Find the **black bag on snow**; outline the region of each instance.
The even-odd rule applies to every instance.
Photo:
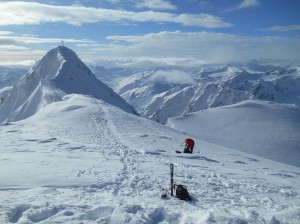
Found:
[[[183,185],[174,185],[174,188],[176,188],[175,193],[176,193],[176,197],[180,199],[181,200],[191,200],[191,198],[186,187]]]

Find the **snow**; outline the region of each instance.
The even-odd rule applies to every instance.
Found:
[[[42,108],[39,112],[27,119],[0,126],[1,135],[0,184],[0,223],[182,223],[299,223],[300,206],[300,171],[298,167],[287,165],[245,153],[207,143],[196,138],[195,154],[175,154],[173,150],[183,148],[186,135],[147,119],[130,114],[99,99],[78,94],[71,94],[63,97],[62,101],[52,103]],[[175,166],[175,183],[186,185],[193,199],[192,203],[181,201],[169,195],[167,199],[160,199],[160,188],[169,186],[169,165],[172,161]]]
[[[108,87],[98,80],[73,51],[64,47],[57,47],[48,52],[20,81],[15,84],[9,95],[3,93],[4,101],[0,106],[0,153],[0,223],[153,223],[269,223],[300,223],[300,170],[298,164],[299,152],[299,110],[298,106],[269,103],[253,102],[211,109],[212,113],[200,112],[213,123],[214,119],[229,119],[228,114],[233,113],[236,119],[246,118],[243,124],[250,128],[247,134],[251,137],[250,131],[256,131],[254,123],[251,127],[251,113],[262,120],[260,126],[268,128],[260,130],[254,140],[260,141],[259,134],[269,136],[270,130],[280,130],[276,138],[268,138],[270,145],[280,144],[285,137],[289,144],[283,145],[289,153],[284,156],[288,161],[297,161],[292,165],[278,162],[248,153],[210,143],[200,133],[184,130],[180,124],[180,120],[190,123],[190,127],[198,127],[196,122],[203,117],[197,113],[171,120],[179,127],[174,129],[136,115],[134,109]],[[135,94],[143,99],[151,101],[145,93],[156,95],[169,108],[176,111],[176,104],[186,106],[185,97],[195,97],[190,88],[176,87],[157,83],[143,86],[138,76],[127,78],[141,84],[131,96]],[[182,184],[186,185],[193,200],[189,202],[183,201],[169,195],[165,200],[160,198],[161,188],[170,188],[170,162],[175,166],[175,184]],[[276,86],[285,93],[285,86],[298,97],[298,74],[293,71],[287,77],[294,76],[295,79],[284,80]],[[176,154],[174,150],[182,150],[186,137],[192,137],[196,143],[194,154]],[[222,67],[217,70],[216,78],[234,77],[235,71]],[[257,88],[258,93],[262,95],[268,86]],[[140,74],[142,78],[155,73],[148,71]],[[268,85],[277,80],[270,73]],[[132,86],[125,82],[124,87],[131,91]],[[291,140],[295,145],[295,151],[289,148]],[[238,132],[244,130],[239,126],[234,126]],[[219,134],[215,128],[215,138]],[[208,99],[215,96],[208,94]],[[215,69],[207,68],[208,72]],[[226,99],[220,95],[219,99]],[[178,95],[178,90],[183,98]],[[100,72],[105,70],[98,68]]]
[[[177,130],[183,131],[200,139],[211,143],[254,154],[262,157],[281,162],[300,167],[300,107],[295,105],[283,104],[261,101],[246,101],[236,104],[222,107],[212,108],[198,112],[187,114],[188,115],[168,119],[167,125]]]

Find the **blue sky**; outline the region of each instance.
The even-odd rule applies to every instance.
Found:
[[[204,62],[225,62],[256,59],[280,59],[284,60],[295,59],[300,60],[300,1],[296,0],[157,0],[79,0],[9,1],[1,0],[0,5],[0,65],[31,65],[53,47],[60,45],[63,38],[66,46],[74,50],[84,61],[97,63],[112,62],[124,62],[144,60],[178,62],[187,59]]]

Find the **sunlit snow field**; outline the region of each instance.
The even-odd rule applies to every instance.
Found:
[[[177,154],[173,150],[183,148],[186,135],[146,119],[125,112],[100,100],[76,94],[64,96],[63,101],[50,104],[29,119],[0,126],[1,157],[0,162],[0,223],[161,223],[299,223],[300,207],[300,172],[299,168],[272,161],[248,154],[196,140],[195,153],[191,155]],[[193,199],[191,202],[181,201],[169,195],[167,199],[160,199],[160,189],[169,187],[169,165],[172,161],[175,166],[174,183],[186,185]]]

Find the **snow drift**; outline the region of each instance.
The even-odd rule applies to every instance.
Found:
[[[136,113],[135,110],[110,88],[98,80],[90,70],[77,56],[73,51],[65,47],[60,46],[51,50],[39,61],[32,68],[13,88],[8,98],[4,99],[4,103],[0,106],[0,123],[20,120],[31,116],[47,105],[54,102],[59,101],[67,94],[74,93],[90,95],[96,98],[101,99],[130,113]]]

